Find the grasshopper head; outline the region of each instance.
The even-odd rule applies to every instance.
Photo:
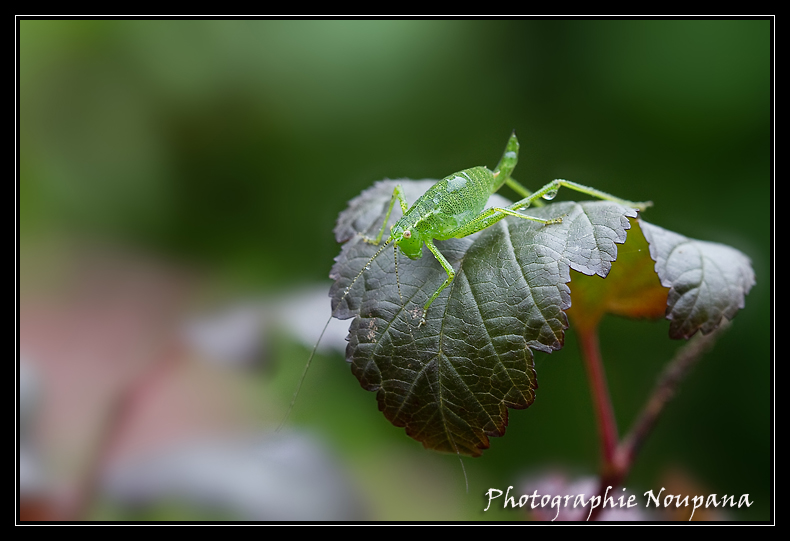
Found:
[[[399,246],[402,252],[411,259],[418,259],[422,257],[422,248],[423,242],[419,231],[414,230],[398,222],[393,227],[391,231],[391,237],[395,245]]]

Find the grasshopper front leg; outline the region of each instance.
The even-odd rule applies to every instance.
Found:
[[[364,241],[375,245],[379,244],[383,236],[393,208],[396,200],[399,202],[403,213],[406,214],[408,208],[401,185],[400,184],[395,187],[381,228],[377,236],[373,238],[368,237],[360,233]]]

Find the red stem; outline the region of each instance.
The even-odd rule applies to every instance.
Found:
[[[728,329],[729,324],[725,320],[715,331],[705,336],[699,334],[679,350],[664,370],[640,415],[627,435],[619,443],[616,424],[604,372],[598,341],[596,325],[576,327],[580,338],[582,354],[587,371],[600,435],[602,451],[602,465],[598,493],[602,499],[607,488],[617,489],[629,472],[636,455],[675,391],[690,369],[715,343],[719,336]],[[588,520],[595,520],[604,507],[600,506],[592,510]]]
[[[613,470],[618,443],[618,434],[616,421],[611,402],[600,352],[596,326],[588,327],[580,326],[576,329],[580,339],[582,355],[587,372],[600,438],[603,477],[609,477],[609,473]]]

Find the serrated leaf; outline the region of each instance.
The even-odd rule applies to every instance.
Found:
[[[606,277],[617,252],[615,244],[624,242],[630,225],[627,216],[636,217],[636,211],[605,201],[557,203],[538,209],[529,209],[529,214],[547,219],[563,215],[563,223],[545,226],[531,221],[510,217],[472,236],[435,243],[456,271],[455,280],[429,308],[425,325],[419,326],[423,305],[447,276],[430,253],[416,261],[397,256],[388,246],[371,262],[377,248],[355,236],[344,245],[330,276],[336,280],[330,293],[336,318],[353,317],[346,356],[363,388],[376,392],[379,408],[391,422],[431,449],[476,456],[489,446],[489,437],[504,435],[509,408],[524,409],[533,402],[537,385],[531,349],[550,351],[562,348],[567,320],[564,312],[570,305],[569,270]],[[396,181],[379,182],[350,203],[338,220],[337,238],[348,238],[354,229],[373,236],[379,230]],[[431,184],[400,181],[409,202],[414,200]]]
[[[706,334],[715,329],[721,322],[722,317],[732,319],[740,308],[744,308],[745,296],[756,282],[749,258],[734,248],[721,244],[691,239],[640,220],[640,226],[650,246],[650,255],[655,262],[655,271],[659,277],[662,285],[669,288],[666,316],[670,321],[670,336],[674,338],[688,338],[699,330]]]

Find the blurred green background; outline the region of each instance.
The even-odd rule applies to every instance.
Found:
[[[54,274],[73,239],[120,249],[133,249],[201,274],[201,287],[186,304],[201,306],[278,294],[326,280],[338,247],[331,231],[346,202],[376,180],[387,178],[436,178],[473,165],[494,165],[513,128],[522,142],[516,179],[533,189],[556,177],[569,179],[633,200],[653,200],[645,220],[689,237],[729,244],[751,257],[757,280],[731,330],[686,379],[644,448],[626,485],[639,495],[680,476],[700,494],[751,494],[752,507],[725,511],[728,519],[769,519],[772,492],[771,325],[771,22],[767,20],[533,20],[505,21],[248,21],[67,21],[23,20],[19,22],[20,239],[22,263],[22,301],[40,290],[40,255],[55,258],[48,270]],[[551,467],[573,474],[595,474],[598,461],[597,435],[585,376],[571,328],[563,351],[535,356],[540,386],[535,404],[526,411],[511,411],[509,429],[480,459],[464,459],[469,493],[457,458],[425,451],[378,413],[374,394],[362,391],[340,354],[318,355],[288,424],[321,436],[367,502],[366,518],[381,520],[504,520],[525,518],[519,511],[484,511],[488,488],[504,489]],[[608,318],[601,327],[602,352],[621,433],[632,423],[662,367],[680,344],[667,338],[668,322],[637,322]],[[272,430],[285,411],[310,348],[285,333],[267,339],[267,368],[245,371],[242,379],[254,388],[249,408],[261,427]],[[96,502],[86,517],[136,518],[127,508]],[[179,509],[143,517],[194,517]]]

